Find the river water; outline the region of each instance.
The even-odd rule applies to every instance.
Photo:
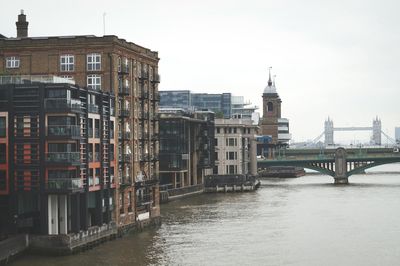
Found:
[[[143,265],[333,265],[400,265],[400,164],[380,166],[367,174],[350,176],[350,185],[334,185],[332,177],[314,174],[294,179],[263,179],[261,188],[255,192],[219,194],[205,194],[172,202],[162,206],[163,223],[161,227],[148,230],[106,243],[86,252],[71,256],[59,257],[26,256],[15,261],[12,265]]]

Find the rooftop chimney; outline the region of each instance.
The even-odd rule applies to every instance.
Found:
[[[16,22],[17,30],[17,38],[21,38],[28,37],[28,26],[29,22],[26,21],[26,15],[25,15],[23,10],[21,10],[21,14],[18,15],[18,21]]]

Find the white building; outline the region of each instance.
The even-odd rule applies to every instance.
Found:
[[[259,128],[258,126],[253,124],[251,119],[215,119],[215,156],[216,160],[214,170],[214,174],[222,175],[229,174],[248,174],[255,175],[257,171],[256,152],[257,149],[255,136],[257,135]]]

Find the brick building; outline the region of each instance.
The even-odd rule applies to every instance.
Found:
[[[19,14],[17,24],[17,38],[0,38],[0,75],[53,75],[73,80],[77,86],[100,92],[105,92],[115,95],[115,101],[111,103],[116,115],[115,123],[110,125],[110,131],[114,130],[115,156],[116,160],[114,170],[116,183],[115,196],[115,221],[121,230],[135,225],[137,221],[158,220],[160,213],[159,207],[158,166],[158,104],[159,100],[158,85],[160,80],[158,72],[158,53],[114,36],[72,36],[28,37],[28,23],[24,14]],[[99,98],[95,97],[88,97],[88,109],[100,105]],[[92,117],[95,131],[103,126]],[[96,153],[96,141],[93,141],[93,152]]]

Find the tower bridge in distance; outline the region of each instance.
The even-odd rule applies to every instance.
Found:
[[[312,142],[313,144],[318,143],[324,136],[324,142],[325,146],[330,146],[335,145],[334,138],[334,132],[343,131],[372,131],[371,142],[372,145],[382,145],[382,135],[386,137],[388,141],[395,145],[396,141],[395,140],[382,131],[381,121],[377,116],[373,121],[371,127],[357,127],[353,126],[349,127],[334,127],[332,120],[328,117],[324,124],[324,131],[316,138]]]
[[[283,150],[273,159],[261,159],[257,160],[258,169],[263,169],[274,166],[297,166],[311,169],[330,176],[334,177],[335,184],[348,184],[348,177],[354,174],[361,173],[366,169],[381,165],[400,162],[400,153],[396,150],[389,148],[357,148],[345,149],[341,147],[336,149],[289,149]]]

